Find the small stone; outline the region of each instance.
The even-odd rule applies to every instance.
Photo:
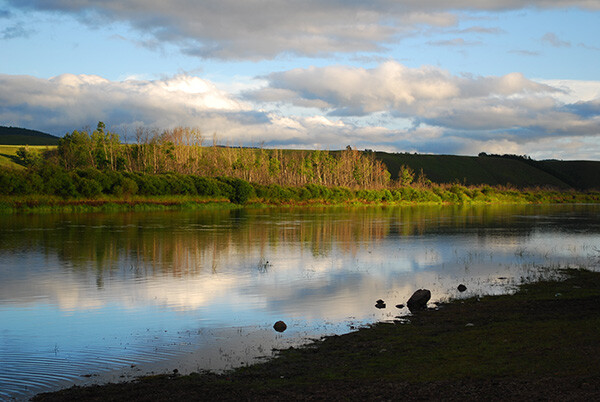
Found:
[[[380,300],[377,300],[375,307],[379,309],[381,309],[386,308],[386,304],[382,299],[378,299]]]
[[[459,284],[457,288],[459,292],[463,292],[467,290],[467,287],[463,284]]]
[[[274,324],[273,328],[278,332],[283,332],[287,329],[287,325],[282,321],[278,321]]]
[[[405,307],[403,304],[397,304],[395,307],[399,309],[401,309]]]
[[[464,326],[469,327],[473,327],[476,326],[472,323],[468,323]]]

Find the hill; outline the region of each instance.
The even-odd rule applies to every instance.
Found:
[[[537,161],[513,155],[483,155],[478,157],[446,155],[432,155],[376,152],[375,156],[385,164],[390,172],[393,179],[397,178],[402,165],[408,166],[418,173],[422,170],[426,177],[436,183],[459,183],[467,185],[512,185],[520,188],[527,187],[551,187],[563,189],[587,190],[600,189],[600,161],[565,161],[551,160]]]
[[[44,133],[39,131],[21,128],[13,127],[0,126],[0,145],[57,145],[60,138],[46,133]]]

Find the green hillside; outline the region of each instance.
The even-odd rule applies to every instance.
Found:
[[[589,189],[591,188],[600,189],[600,162],[596,161],[566,161],[549,160],[539,162],[539,165],[546,171],[572,186],[573,188],[584,189]]]
[[[0,126],[0,145],[58,145],[59,137],[38,131],[21,128],[13,127]]]
[[[467,185],[478,185],[482,184],[497,185],[510,185],[521,187],[549,186],[562,189],[576,189],[581,190],[600,189],[600,161],[536,161],[520,158],[493,156],[481,156],[477,157],[445,155],[428,155],[401,153],[395,154],[380,152],[376,152],[376,157],[385,163],[394,179],[398,177],[398,173],[402,165],[410,166],[417,174],[422,170],[427,178],[436,183],[452,183],[457,182]]]

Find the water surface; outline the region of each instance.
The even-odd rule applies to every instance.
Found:
[[[454,297],[508,292],[518,283],[540,276],[540,267],[598,267],[600,256],[600,210],[599,206],[571,206],[335,208],[92,214],[0,215],[0,398],[20,398],[74,384],[126,379],[149,372],[223,370],[270,356],[272,347],[282,348],[327,334],[347,332],[359,326],[409,313],[394,306],[405,302],[414,290],[425,287],[433,291],[432,302]],[[281,335],[272,330],[272,324],[284,319],[289,329]],[[375,309],[376,299],[385,299],[387,309]],[[455,288],[460,282],[469,288],[462,295]]]

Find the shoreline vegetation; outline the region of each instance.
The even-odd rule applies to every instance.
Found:
[[[162,375],[139,378],[131,382],[79,387],[34,396],[33,401],[102,400],[127,401],[162,400],[371,400],[375,399],[432,400],[592,400],[600,394],[600,373],[589,369],[600,365],[600,273],[581,269],[558,270],[559,278],[521,284],[514,295],[472,297],[465,299],[458,298],[389,323],[378,323],[344,335],[326,337],[303,347],[281,350],[276,357],[265,362],[232,370],[223,374],[203,373]]]
[[[435,183],[428,179],[421,169],[418,173],[406,164],[395,168],[393,178],[386,165],[371,152],[362,152],[348,146],[343,151],[309,151],[230,147],[218,146],[214,140],[212,146],[204,146],[199,130],[179,128],[158,133],[144,129],[137,130],[135,143],[122,143],[117,134],[108,132],[101,121],[93,132],[74,131],[60,139],[57,147],[19,147],[11,157],[12,164],[0,166],[0,212],[60,212],[161,210],[166,209],[237,208],[242,205],[256,207],[274,206],[372,205],[458,204],[600,203],[600,191],[579,191],[557,187],[517,187],[509,185],[468,185],[459,183]]]
[[[366,207],[371,206],[464,205],[575,204],[600,204],[600,193],[563,192],[537,189],[523,191],[511,189],[492,189],[492,195],[486,194],[479,189],[460,187],[453,190],[440,190],[441,186],[430,189],[417,189],[410,187],[403,192],[395,190],[365,190],[361,192],[348,192],[343,189],[330,188],[318,189],[327,196],[314,196],[302,197],[297,195],[307,190],[303,188],[275,188],[268,186],[257,191],[254,186],[250,185],[255,193],[260,191],[261,197],[254,196],[241,203],[233,202],[228,194],[220,197],[211,197],[187,195],[149,195],[123,196],[106,195],[90,198],[36,194],[20,195],[0,195],[0,213],[40,213],[117,212],[224,209],[284,207]],[[443,191],[449,192],[442,197],[438,194]],[[328,198],[328,192],[335,195]],[[476,197],[470,197],[474,192]]]

